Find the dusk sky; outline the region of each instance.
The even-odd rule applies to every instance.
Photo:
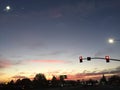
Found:
[[[0,81],[7,81],[13,79],[13,80],[26,77],[32,78],[38,73],[44,73],[48,79],[53,75],[59,75],[64,74],[68,75],[68,79],[78,79],[83,78],[96,77],[103,74],[107,75],[120,74],[120,62],[112,61],[108,63],[104,60],[99,59],[88,61],[83,61],[83,63],[79,63],[79,56],[88,57],[88,56],[95,57],[104,57],[108,54],[111,58],[120,59],[120,42],[116,42],[112,44],[107,43],[108,38],[120,39],[120,0],[0,0]]]

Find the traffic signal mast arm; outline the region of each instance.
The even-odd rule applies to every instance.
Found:
[[[119,59],[111,59],[109,60],[116,61],[120,61]]]
[[[106,58],[96,57],[91,57],[91,59],[104,59]],[[83,58],[83,60],[88,60],[88,56],[87,58]]]
[[[104,59],[106,58],[98,57],[95,57],[93,58],[90,59]],[[109,58],[109,60],[114,61],[120,61],[120,59],[113,59]]]
[[[110,57],[108,56],[103,57],[105,58],[99,57],[92,57],[82,58],[82,56],[80,56],[79,60],[80,58],[80,63],[84,61],[82,60],[86,60],[90,61],[92,59],[103,59],[107,61],[105,62],[110,62],[110,60],[113,61],[120,61],[119,59],[110,59]]]

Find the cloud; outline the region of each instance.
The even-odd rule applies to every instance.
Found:
[[[26,76],[16,75],[11,78],[17,79],[21,79],[26,78]]]
[[[106,77],[107,78],[111,77],[110,76],[115,74],[116,75],[120,75],[120,66],[118,67],[117,67],[113,69],[106,69],[99,71],[97,69],[97,72],[95,68],[95,70],[91,72],[87,70],[84,70],[84,71],[80,73],[77,73],[71,74],[76,71],[72,70],[71,72],[67,72],[66,70],[66,72],[62,72],[62,70],[58,70],[50,72],[46,72],[46,76],[48,74],[49,75],[53,75],[51,76],[56,75],[58,77],[60,76],[58,75],[64,74],[62,75],[66,74],[68,78],[66,79],[71,80],[75,80],[82,79],[80,80],[85,79],[83,80],[90,79],[94,79],[98,80],[102,77],[103,73]],[[25,72],[20,72],[19,74],[12,77],[12,78],[17,79],[22,79],[27,77],[25,76],[23,76],[27,73]],[[29,76],[32,80],[35,75],[36,74],[38,73],[34,73]]]
[[[22,74],[27,74],[27,72],[19,72],[20,76]]]
[[[30,60],[30,62],[35,63],[66,63],[66,61],[60,60]]]
[[[115,69],[120,72],[120,66]]]
[[[98,80],[102,77],[103,73],[106,77],[107,78],[108,78],[112,75],[120,75],[120,66],[118,67],[117,67],[113,69],[105,69],[100,71],[99,69],[99,71],[95,69],[96,70],[91,71],[85,70],[82,72],[81,73],[77,72],[73,74],[71,74],[75,71],[71,72],[66,72],[62,74],[66,74],[68,78],[66,79],[71,80],[75,80],[82,79],[80,80],[85,79],[83,80],[90,79],[94,79]]]
[[[70,63],[68,61],[60,60],[24,60],[16,61],[3,58],[0,58],[0,69],[8,68],[13,66],[16,65],[26,64],[26,62],[31,63],[50,63],[48,64],[53,63],[51,64],[56,63],[54,64],[59,63],[57,64],[62,63]],[[51,53],[54,54],[58,54],[58,52],[54,52],[56,53]]]
[[[56,74],[60,73],[60,70],[56,70],[58,71],[51,72],[47,72],[47,73],[52,74]]]
[[[96,75],[109,74],[120,74],[120,66],[112,69],[106,69],[99,71],[93,71],[88,73],[84,73],[84,74],[89,75]],[[95,73],[94,74],[94,72],[95,72]]]
[[[66,75],[68,76],[68,79],[78,80],[79,79],[86,79],[84,80],[89,79],[100,79],[103,74],[97,73],[85,73],[87,74],[83,73],[77,73],[73,75],[71,74]]]
[[[97,79],[101,78],[103,74],[107,76],[105,77],[109,77],[111,75],[115,74],[116,75],[120,75],[120,66],[118,67],[117,67],[113,69],[106,69],[99,71],[92,71],[92,72],[85,70],[81,73],[77,73],[73,75],[68,74],[70,75],[68,75],[69,79],[71,78],[72,80],[72,78],[79,79],[87,79],[92,78]]]
[[[58,51],[60,50],[56,51],[52,51],[54,52],[40,54],[39,56],[49,56],[60,55],[66,53],[68,51],[62,51],[64,50]]]
[[[114,69],[109,72],[115,74],[120,74],[120,66],[118,67],[117,67]]]
[[[2,68],[6,68],[10,66],[11,66],[11,61],[9,60],[0,58],[0,70]]]
[[[0,69],[2,69],[10,67],[14,65],[18,65],[22,63],[22,61],[16,61],[16,62],[8,59],[2,58],[0,58]]]
[[[0,76],[5,75],[5,73],[1,72],[0,71]]]

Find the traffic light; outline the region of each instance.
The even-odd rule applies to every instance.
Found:
[[[87,57],[87,60],[90,61],[91,59],[91,57]]]
[[[109,56],[105,56],[106,62],[110,62],[110,57]]]
[[[79,57],[80,63],[84,61],[83,60],[82,56]]]

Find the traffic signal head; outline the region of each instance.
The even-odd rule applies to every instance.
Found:
[[[82,56],[79,57],[80,63],[84,61],[83,60]]]
[[[90,61],[91,59],[91,57],[87,57],[87,60]]]
[[[110,57],[109,56],[105,56],[106,62],[110,62]]]

